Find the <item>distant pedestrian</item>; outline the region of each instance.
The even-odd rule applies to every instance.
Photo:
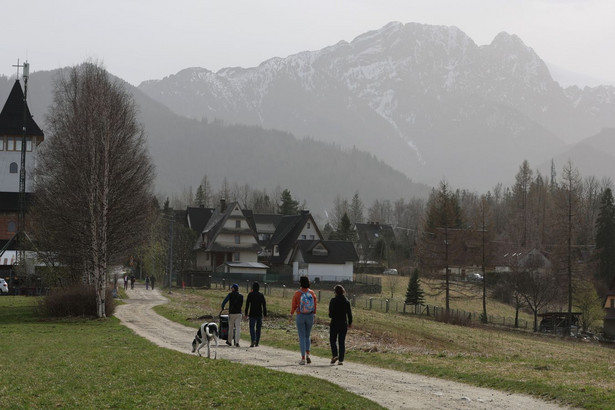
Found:
[[[124,290],[127,290],[128,288],[128,284],[129,278],[127,274],[125,274],[124,277]]]
[[[311,364],[310,353],[310,341],[312,328],[315,322],[315,318],[317,303],[316,295],[310,288],[310,282],[307,276],[300,276],[300,289],[296,291],[292,299],[291,312],[289,318],[289,325],[292,318],[293,314],[297,313],[296,319],[301,355],[300,365]]]
[[[136,279],[134,275],[135,274],[131,275],[130,280],[131,285],[131,289],[134,289],[134,284]]]
[[[153,274],[150,279],[151,287],[152,290],[154,290],[155,281],[155,277]]]
[[[345,290],[342,285],[337,284],[334,288],[335,295],[331,300],[329,306],[329,317],[331,318],[330,329],[330,342],[332,354],[331,364],[335,364],[339,359],[339,365],[342,365],[345,357],[345,340],[348,328],[351,328],[353,320],[350,301],[345,297]]]
[[[146,275],[145,280],[146,290],[150,289],[149,288],[150,278],[149,280],[149,275]]]
[[[257,347],[259,344],[261,334],[262,322],[263,316],[267,317],[266,301],[265,296],[259,290],[260,286],[258,282],[254,282],[252,286],[252,290],[248,295],[246,299],[245,315],[249,320],[249,326],[251,339],[251,343],[250,347]]]
[[[239,293],[239,288],[238,284],[233,284],[231,287],[231,291],[222,302],[221,308],[224,310],[227,302],[229,302],[229,326],[227,342],[228,345],[233,345],[236,347],[240,347],[239,340],[240,340],[241,324],[243,300],[243,295]]]

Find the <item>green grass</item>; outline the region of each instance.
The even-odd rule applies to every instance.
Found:
[[[38,298],[16,297],[0,297],[0,342],[2,357],[0,361],[0,408],[201,408],[228,407],[230,403],[235,408],[278,408],[282,402],[288,408],[380,408],[376,404],[346,391],[331,383],[311,377],[299,377],[254,366],[241,365],[222,360],[209,360],[161,348],[136,335],[113,318],[106,320],[94,320],[83,318],[59,319],[41,319],[36,312]]]
[[[615,369],[615,351],[614,347],[528,332],[489,327],[465,327],[447,324],[417,316],[377,312],[354,308],[355,323],[347,338],[347,362],[355,361],[382,367],[443,378],[506,391],[531,394],[536,397],[584,408],[599,409],[613,408],[615,401],[615,380],[612,376]],[[167,317],[195,327],[200,324],[199,316],[217,317],[220,304],[227,292],[220,289],[179,291],[169,295],[171,303],[156,307],[157,311]],[[265,320],[261,344],[298,351],[297,335],[294,325],[288,325],[287,315],[290,309],[290,291],[283,299],[280,292],[274,292],[266,297],[270,316]],[[312,335],[312,353],[325,357],[329,356],[327,306],[328,300],[323,297],[324,301],[319,304],[317,322]],[[248,338],[247,327],[241,334]]]

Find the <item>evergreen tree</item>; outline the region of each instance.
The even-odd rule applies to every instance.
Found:
[[[203,186],[199,185],[196,192],[194,201],[196,206],[198,207],[205,206],[205,199],[204,195]]]
[[[599,265],[598,272],[599,279],[608,286],[609,285],[615,271],[615,202],[610,188],[606,188],[601,195],[600,209],[598,217],[596,221],[596,248],[598,252]]]
[[[424,301],[424,293],[420,286],[419,277],[419,272],[417,268],[415,268],[409,281],[407,290],[406,295],[405,303],[413,305],[421,305]]]
[[[291,194],[289,190],[286,189],[281,193],[280,204],[278,207],[278,212],[283,215],[294,215],[298,213],[299,206],[299,202],[293,199]]]
[[[337,230],[330,235],[330,239],[340,240],[353,241],[356,239],[356,234],[351,223],[347,213],[344,213],[342,217],[339,225],[337,228]]]
[[[359,197],[358,190],[354,195],[351,202],[349,211],[349,215],[350,221],[353,225],[357,223],[363,223],[364,219],[363,213],[364,207],[362,202]]]

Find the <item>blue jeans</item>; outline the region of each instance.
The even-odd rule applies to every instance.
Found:
[[[345,340],[347,332],[347,325],[335,325],[331,324],[330,327],[330,342],[332,354],[333,358],[334,357],[338,356],[340,362],[344,362],[345,350]],[[338,349],[338,344],[339,346],[339,352]]]
[[[314,321],[314,314],[296,314],[296,323],[298,331],[299,343],[300,344],[301,356],[305,358],[306,351],[310,351],[310,345],[311,331]]]
[[[251,343],[258,344],[260,339],[262,324],[262,317],[249,317],[249,327],[251,339]]]

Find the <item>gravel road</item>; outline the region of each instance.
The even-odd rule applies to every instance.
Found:
[[[330,365],[328,357],[311,356],[313,364],[302,366],[298,365],[298,353],[260,345],[256,348],[242,347],[237,348],[228,346],[223,342],[218,348],[218,358],[244,364],[258,365],[275,370],[298,374],[306,374],[333,382],[347,390],[367,398],[389,409],[559,409],[564,408],[552,403],[542,401],[526,395],[514,394],[418,375],[368,366],[346,360],[344,366]],[[127,290],[129,298],[124,300],[125,304],[117,306],[115,316],[119,318],[122,324],[159,346],[191,355],[191,346],[196,330],[168,320],[155,313],[152,308],[169,301],[157,290],[146,290],[142,285],[136,285],[134,290]],[[195,356],[195,360],[208,360],[207,358]]]

